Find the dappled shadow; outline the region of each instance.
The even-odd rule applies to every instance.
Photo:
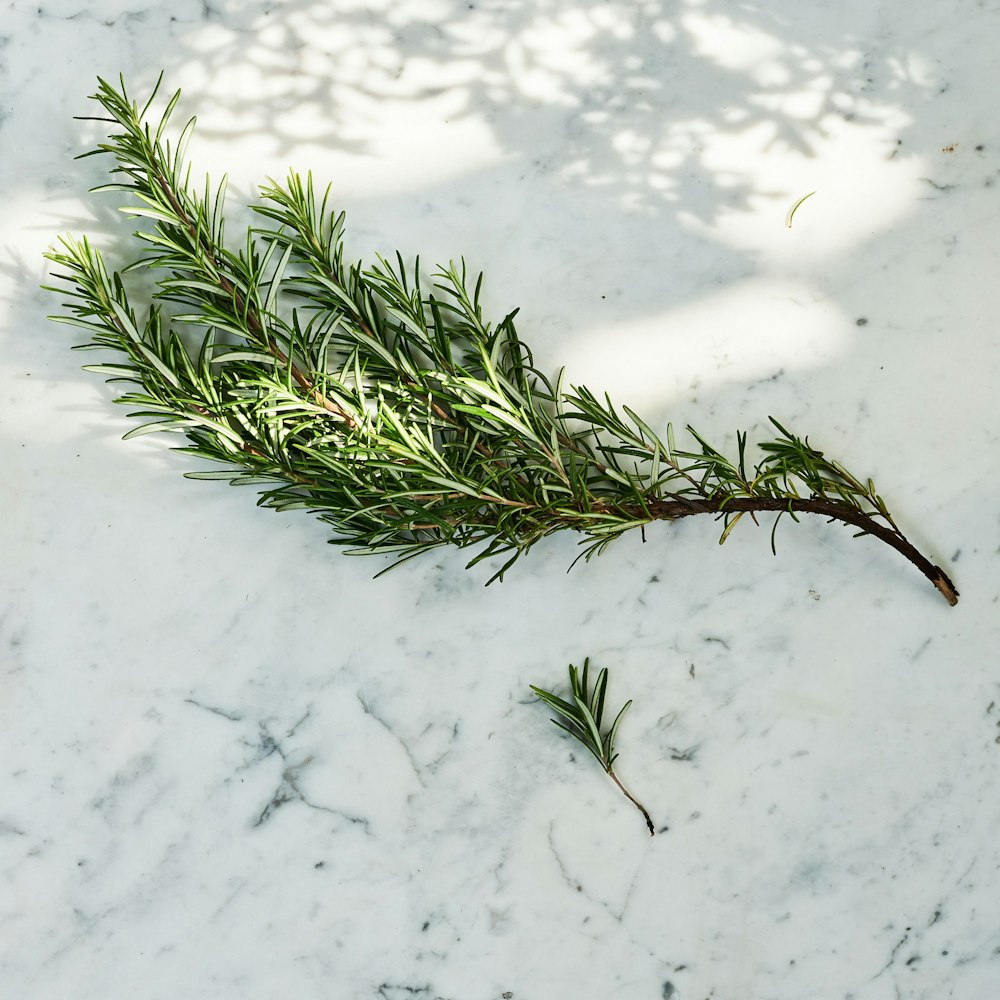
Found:
[[[510,289],[515,301],[496,298],[498,311],[519,303],[557,348],[597,325],[655,316],[752,279],[767,265],[758,230],[780,231],[790,203],[842,168],[849,155],[869,166],[908,151],[917,113],[937,92],[932,58],[909,50],[873,11],[811,9],[805,17],[796,5],[654,0],[632,4],[570,3],[565,0],[446,0],[405,3],[254,0],[246,4],[184,4],[169,14],[109,20],[108,34],[126,35],[133,46],[122,68],[135,95],[144,96],[162,65],[167,88],[184,87],[182,111],[200,117],[193,157],[216,175],[233,170],[233,203],[254,195],[254,185],[288,159],[334,181],[348,211],[353,254],[400,249],[435,263],[466,252],[473,264],[489,268],[490,289]],[[102,162],[89,160],[75,183],[101,181]],[[870,218],[856,223],[856,236],[868,235]]]
[[[163,66],[166,90],[185,88],[179,116],[196,112],[200,125],[191,156],[217,176],[232,167],[235,205],[288,159],[335,180],[349,214],[350,254],[397,248],[433,263],[463,253],[488,272],[487,301],[492,315],[522,304],[522,332],[547,370],[566,362],[572,377],[641,407],[654,422],[696,408],[699,425],[751,426],[771,411],[791,420],[804,409],[845,436],[859,436],[884,360],[918,356],[908,341],[911,321],[926,328],[938,294],[923,276],[937,265],[938,246],[927,238],[929,216],[948,239],[950,200],[990,179],[992,148],[979,133],[953,134],[956,102],[944,62],[962,19],[950,19],[939,37],[934,12],[903,32],[863,6],[803,13],[795,4],[666,3],[468,2],[370,3],[254,0],[241,4],[182,3],[168,12],[107,18],[92,12],[44,22],[58,49],[84,20],[105,39],[103,75],[121,68],[135,96],[144,97]],[[91,68],[62,68],[62,97],[25,85],[63,150],[65,170],[51,181],[44,225],[94,233],[113,256],[128,238],[108,196],[92,197],[93,217],[64,209],[68,196],[103,180],[107,161],[68,159],[100,135],[100,125],[71,122],[66,110],[88,113],[82,95],[94,89]],[[790,204],[816,184],[816,173],[828,182],[789,232],[783,223]],[[976,274],[984,258],[969,252],[962,264]],[[35,297],[19,311],[25,315],[39,308]],[[964,241],[981,250],[979,232]]]
[[[215,135],[234,135],[252,125],[278,155],[311,143],[375,156],[394,137],[370,135],[372,102],[430,106],[430,126],[473,116],[484,120],[502,155],[514,155],[525,169],[554,172],[585,187],[610,188],[621,207],[660,213],[672,205],[707,221],[755,194],[754,184],[725,153],[734,147],[810,156],[843,123],[901,126],[897,108],[925,98],[933,87],[919,61],[892,46],[876,14],[860,22],[834,7],[802,14],[796,5],[734,4],[721,0],[681,3],[654,0],[625,4],[581,4],[555,0],[485,0],[478,2],[339,4],[302,0],[286,3],[241,5],[190,40],[190,54],[181,58],[181,81],[234,77],[240,85],[226,89],[210,126]],[[898,127],[887,139],[886,154],[906,137]]]

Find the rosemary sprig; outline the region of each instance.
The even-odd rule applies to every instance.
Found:
[[[600,668],[591,693],[589,686],[589,658],[586,658],[581,672],[575,665],[569,665],[571,702],[531,684],[531,689],[539,699],[560,715],[564,721],[551,719],[554,724],[584,745],[626,797],[642,813],[651,837],[656,832],[648,811],[626,788],[615,773],[613,765],[618,756],[614,743],[619,726],[632,701],[628,701],[618,712],[609,730],[602,736],[601,731],[608,677],[607,668]]]
[[[171,430],[188,438],[181,450],[222,467],[186,475],[263,487],[258,503],[280,510],[307,508],[334,528],[333,542],[353,553],[390,553],[399,561],[445,544],[478,549],[469,564],[500,556],[495,580],[545,535],[568,528],[583,534],[581,557],[589,559],[627,531],[658,521],[708,514],[723,521],[722,543],[743,516],[817,514],[874,536],[906,556],[953,605],[959,594],[945,572],[917,551],[898,528],[871,480],[857,477],[772,419],[778,437],[761,443],[757,464],[748,464],[746,433],[737,432],[738,459],[733,463],[689,426],[692,445],[678,449],[670,424],[662,438],[631,409],[539,372],[514,326],[516,309],[494,326],[482,316],[480,275],[473,280],[462,261],[436,271],[430,291],[422,288],[419,261],[408,270],[399,254],[366,267],[345,261],[342,215],[316,194],[311,176],[268,182],[255,209],[262,221],[235,250],[225,240],[225,182],[196,191],[184,155],[195,124],[191,119],[172,144],[166,130],[181,93],[175,93],[158,119],[148,120],[156,90],[141,108],[125,91],[102,80],[94,96],[111,128],[108,140],[86,155],[105,154],[113,159],[111,190],[128,195],[123,212],[142,221],[136,258],[120,272],[111,272],[89,240],[66,237],[48,254],[66,301],[57,320],[86,330],[89,348],[111,350],[117,360],[88,367],[130,387],[120,398],[144,423],[125,436]],[[158,278],[149,308],[137,313],[126,286],[130,271],[147,271]]]

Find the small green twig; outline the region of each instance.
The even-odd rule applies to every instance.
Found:
[[[531,689],[537,697],[566,720],[552,719],[553,723],[583,744],[596,759],[625,796],[641,813],[651,836],[655,835],[655,828],[647,810],[629,791],[615,773],[613,765],[618,755],[614,748],[614,741],[623,716],[632,703],[631,699],[620,709],[607,733],[602,736],[601,729],[608,676],[607,668],[600,669],[591,694],[589,688],[589,657],[584,662],[582,672],[574,665],[568,666],[572,703],[531,684]]]

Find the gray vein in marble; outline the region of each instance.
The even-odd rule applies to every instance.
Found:
[[[554,839],[554,835],[555,821],[551,821],[548,828],[547,840],[550,852],[556,863],[558,869],[563,880],[570,889],[582,894],[584,891],[582,883],[572,878],[560,853],[556,847]]]
[[[616,924],[621,925],[625,924],[631,901],[643,869],[642,861],[637,865],[624,895],[620,908],[615,909],[607,902],[592,895],[582,882],[573,877],[555,842],[555,820],[549,824],[547,840],[550,852],[555,861],[561,877],[569,889],[579,894],[589,902],[609,915]]]
[[[185,698],[184,702],[231,721],[242,721],[245,717],[244,713],[240,712],[232,711],[204,704],[193,698]]]
[[[301,787],[302,774],[315,759],[310,755],[294,764],[289,758],[293,755],[285,747],[285,742],[293,737],[305,722],[310,719],[312,709],[307,709],[303,716],[285,732],[284,737],[274,738],[266,722],[259,723],[259,738],[255,747],[256,755],[245,767],[253,766],[277,754],[282,761],[281,780],[271,797],[251,824],[254,829],[267,823],[279,808],[293,802],[300,802],[308,808],[333,815],[370,833],[370,822],[367,818],[315,802]]]
[[[892,968],[896,961],[899,952],[904,945],[909,941],[910,935],[910,928],[907,928],[905,932],[893,947],[885,964],[881,969],[872,976],[870,981],[875,981]]]
[[[157,769],[157,758],[155,752],[151,751],[133,756],[123,768],[115,773],[107,784],[105,790],[92,801],[91,806],[110,823],[118,822],[124,809],[128,814],[131,823],[140,824],[149,811],[159,804],[175,782],[173,778],[149,783]],[[125,803],[126,798],[138,799],[138,809],[134,801],[127,809]]]
[[[430,986],[416,986],[383,982],[376,987],[376,996],[385,1000],[405,1000],[405,998],[426,998],[426,1000],[453,1000],[436,994],[432,994]]]
[[[381,726],[399,745],[403,751],[409,763],[418,782],[422,787],[426,787],[421,768],[413,754],[412,749],[386,721],[372,709],[370,702],[363,696],[362,691],[357,691],[357,698],[365,714]],[[433,771],[438,761],[434,761],[427,769]]]
[[[439,768],[453,753],[461,730],[461,725],[459,721],[454,721],[451,726],[447,744],[439,754],[425,764],[426,770],[431,773],[436,773]],[[440,728],[432,724],[428,724],[420,734],[420,738]]]

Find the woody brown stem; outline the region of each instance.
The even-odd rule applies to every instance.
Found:
[[[957,605],[959,593],[954,584],[942,568],[932,563],[922,554],[897,530],[879,522],[847,503],[817,497],[790,499],[762,497],[738,497],[721,499],[659,500],[649,502],[648,509],[655,519],[673,520],[697,514],[730,514],[771,512],[796,514],[801,513],[815,514],[853,526],[879,539],[899,552],[928,578],[952,606]],[[636,509],[636,516],[641,517],[642,513]]]
[[[629,801],[631,801],[642,814],[645,820],[650,836],[655,836],[655,829],[653,823],[649,814],[643,805],[630,793],[617,776],[613,769],[609,765],[606,768],[607,773]]]

